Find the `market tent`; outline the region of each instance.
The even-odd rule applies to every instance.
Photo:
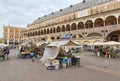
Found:
[[[88,44],[89,45],[94,46],[98,46],[105,45],[105,43],[97,42],[96,43]]]
[[[47,42],[37,42],[36,44],[37,46],[46,45],[49,43]]]
[[[58,46],[56,47],[65,46],[79,46],[80,44],[71,40],[64,40],[60,41],[54,41],[47,45],[48,46]]]
[[[39,60],[42,61],[43,64],[44,62],[45,66],[49,66],[50,65],[52,60],[56,58],[59,54],[65,54],[66,53],[65,50],[61,49],[63,48],[57,47],[46,47],[42,58]]]
[[[28,43],[22,43],[21,46],[30,46],[30,44]]]
[[[112,41],[108,41],[110,42],[107,42],[103,45],[120,45],[120,42]]]
[[[8,46],[8,45],[1,43],[0,42],[0,47],[3,48]]]

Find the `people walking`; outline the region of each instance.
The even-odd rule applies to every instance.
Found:
[[[70,50],[67,52],[68,63],[67,61],[67,66],[71,66],[72,64],[72,60],[71,62],[72,56],[72,54]]]
[[[33,53],[32,61],[34,62],[37,57],[38,51],[37,53],[37,48],[34,48]]]
[[[10,52],[8,47],[6,47],[6,58],[9,59],[9,56]]]

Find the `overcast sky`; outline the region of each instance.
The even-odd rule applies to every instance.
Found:
[[[2,32],[3,26],[3,24],[8,25],[8,24],[20,27],[26,27],[27,24],[31,23],[39,17],[44,16],[42,15],[46,15],[50,13],[58,10],[69,6],[69,5],[73,5],[77,3],[83,1],[81,0],[0,0],[0,32],[1,30],[0,35],[1,38],[3,36]]]

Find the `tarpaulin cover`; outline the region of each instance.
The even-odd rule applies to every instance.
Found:
[[[41,61],[45,64],[50,64],[50,60],[55,59],[59,53],[60,49],[61,48],[55,47],[46,47],[42,58],[39,60]]]

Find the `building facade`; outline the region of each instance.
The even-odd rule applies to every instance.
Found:
[[[0,43],[3,43],[3,38],[0,38]]]
[[[40,17],[32,23],[28,25],[27,30],[23,32],[24,38],[23,36],[22,42],[33,42],[46,41],[49,39],[53,40],[51,41],[61,40],[66,34],[70,34],[71,35],[71,39],[76,41],[80,43],[85,45],[86,44],[98,42],[113,41],[119,41],[120,43],[120,0],[83,0],[83,1],[75,5],[71,5],[68,7],[60,10],[56,12],[52,12],[51,14],[45,15],[42,17]]]
[[[24,28],[22,28],[14,26],[8,25],[4,25],[3,28],[3,39],[4,41],[3,42],[8,45],[16,45],[20,44],[22,37],[23,39],[22,31],[26,29]]]

